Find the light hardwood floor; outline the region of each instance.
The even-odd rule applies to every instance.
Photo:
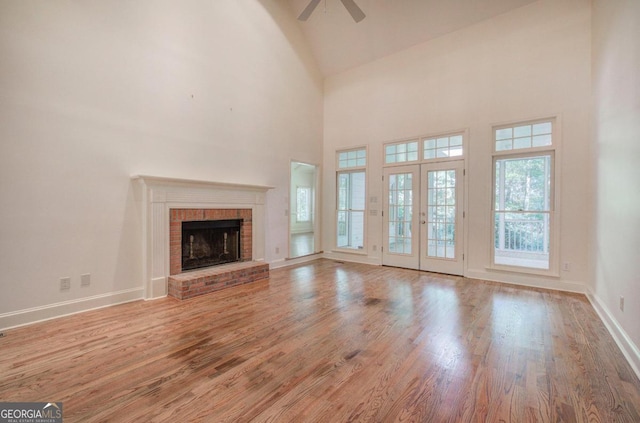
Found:
[[[400,269],[317,260],[309,264],[272,270],[270,280],[239,286],[182,302],[171,298],[120,305],[7,331],[0,341],[0,401],[63,401],[65,422],[192,422],[310,422],[405,422],[640,422],[640,383],[584,295],[532,289]]]

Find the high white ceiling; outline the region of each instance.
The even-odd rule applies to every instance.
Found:
[[[471,25],[478,22],[528,4],[537,0],[354,0],[367,16],[362,22],[355,23],[340,0],[322,0],[307,22],[299,22],[323,74],[328,76],[391,54],[442,35]],[[289,0],[292,12],[297,17],[311,0]]]

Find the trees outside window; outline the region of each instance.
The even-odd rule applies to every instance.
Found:
[[[495,159],[495,169],[494,258],[496,264],[512,265],[545,269],[549,269],[551,182],[551,173],[552,155],[546,154],[541,156]]]

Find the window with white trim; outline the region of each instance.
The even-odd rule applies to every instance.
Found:
[[[297,222],[309,222],[311,219],[311,187],[296,187],[296,218]]]
[[[400,163],[418,161],[419,159],[418,148],[419,150],[419,144],[418,140],[411,140],[413,141],[397,142],[398,143],[385,144],[385,164]]]
[[[517,126],[500,128],[495,131],[495,151],[519,150],[540,147],[552,146],[552,130],[553,126],[551,121],[545,121],[543,122],[521,124]]]
[[[366,194],[366,148],[361,148],[337,152],[336,199],[336,247],[341,248],[359,250],[364,250]]]
[[[464,139],[466,131],[449,133],[436,136],[424,136],[417,139],[397,142],[384,143],[384,166],[394,165],[393,166],[412,163],[453,160],[463,159],[464,153]]]
[[[494,128],[493,187],[493,265],[534,269],[546,271],[553,270],[552,252],[555,250],[554,237],[555,146],[553,136],[555,119],[521,123]]]
[[[366,149],[356,149],[354,150],[350,150],[338,152],[338,168],[343,169],[361,167],[366,167]]]
[[[455,135],[435,137],[423,139],[423,156],[425,160],[457,157],[463,155],[463,134],[455,134]]]

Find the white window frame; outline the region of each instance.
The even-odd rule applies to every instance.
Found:
[[[296,221],[302,223],[306,223],[311,222],[311,213],[313,205],[312,202],[312,192],[311,187],[307,186],[296,186]],[[306,191],[306,218],[301,218],[300,215],[301,211],[300,210],[300,194],[299,194],[302,190]]]
[[[491,132],[492,152],[491,182],[491,202],[490,225],[491,230],[490,243],[490,263],[486,268],[493,270],[558,277],[559,273],[559,230],[558,225],[560,213],[559,206],[559,197],[560,177],[561,173],[559,164],[560,146],[561,137],[560,132],[560,119],[557,115],[553,117],[520,121],[505,124],[493,125]],[[494,228],[496,212],[496,161],[504,159],[514,159],[543,156],[548,154],[551,158],[550,180],[549,217],[549,269],[544,269],[495,263],[495,232]],[[550,121],[552,125],[552,144],[547,146],[500,150],[496,150],[496,132],[501,129],[518,127],[524,125],[531,125]]]
[[[367,254],[367,203],[369,185],[367,178],[368,173],[367,171],[369,159],[368,146],[360,146],[352,148],[336,150],[336,164],[336,177],[335,182],[336,192],[335,197],[334,232],[334,251],[363,255]],[[363,203],[364,209],[347,209],[343,210],[339,209],[339,203],[338,199],[339,191],[339,174],[349,174],[351,173],[364,173],[365,186],[364,199]],[[338,247],[338,231],[339,213],[344,211],[351,212],[363,212],[363,219],[362,248]],[[364,165],[348,166],[340,167],[340,154],[343,153],[362,151],[363,149],[365,153],[365,158]]]
[[[423,161],[431,163],[443,161],[462,160],[465,158],[466,151],[466,147],[467,131],[454,131],[456,132],[445,133],[429,136],[422,137],[420,141],[420,150],[421,156]],[[424,147],[425,141],[432,140],[436,140],[437,143],[440,139],[447,138],[447,148],[450,149],[451,147],[450,143],[450,139],[459,136],[462,138],[461,148],[462,146],[462,154],[454,156],[439,157],[427,158],[424,153],[425,151]],[[436,153],[439,148],[433,148]]]
[[[382,148],[382,155],[383,167],[391,167],[416,164],[431,163],[450,161],[465,160],[468,146],[468,129],[459,129],[456,130],[425,135],[383,143]],[[448,157],[424,158],[424,143],[426,140],[442,138],[449,138],[461,135],[462,139],[462,155]],[[387,163],[387,157],[386,155],[387,147],[400,145],[418,141],[418,159],[410,161],[394,162]]]
[[[383,146],[383,161],[385,166],[396,166],[421,162],[421,140],[418,138],[413,138],[405,140],[386,143]],[[387,151],[390,148],[394,150],[395,161],[388,162]],[[416,144],[417,148],[415,151],[408,151],[409,147],[412,142]],[[411,160],[409,157],[411,153],[415,153],[415,159]],[[396,160],[403,155],[405,159]],[[402,150],[397,152],[396,149]]]

